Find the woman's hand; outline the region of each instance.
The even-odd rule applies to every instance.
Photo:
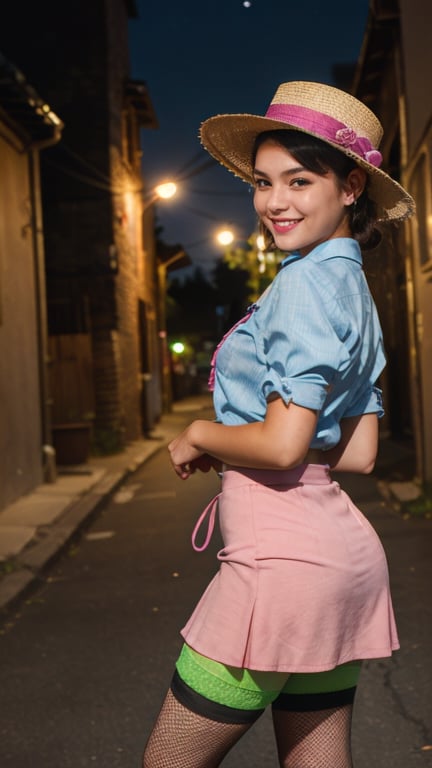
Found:
[[[217,472],[221,472],[223,466],[222,462],[209,454],[205,453],[197,459],[191,462],[190,463],[191,474],[197,470],[202,472],[207,473],[212,469]]]
[[[194,472],[194,467],[199,469],[199,463],[202,458],[204,452],[195,447],[192,440],[193,430],[193,422],[188,427],[168,444],[168,449],[170,456],[171,462],[176,473],[181,479],[186,479]]]
[[[206,473],[213,469],[218,472],[222,470],[222,462],[218,459],[199,449],[194,442],[194,422],[172,441],[168,445],[172,465],[178,476],[182,479],[186,479],[197,470]]]

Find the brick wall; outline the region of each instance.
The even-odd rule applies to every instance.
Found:
[[[64,124],[63,139],[57,146],[46,150],[42,159],[42,187],[49,308],[58,307],[62,302],[71,304],[70,318],[82,314],[77,304],[87,306],[87,327],[68,328],[67,332],[90,332],[92,336],[96,431],[105,436],[110,432],[114,442],[134,440],[141,436],[141,370],[138,303],[144,292],[144,274],[140,214],[141,196],[138,192],[141,183],[139,153],[128,152],[124,127],[125,108],[124,89],[129,76],[128,25],[127,3],[123,0],[76,0],[71,6],[48,0],[42,4],[29,4],[26,24],[22,26],[22,8],[11,9],[4,32],[10,43],[11,58],[28,71]],[[66,332],[58,326],[56,311],[51,311],[50,334]],[[133,140],[139,144],[138,125]]]
[[[30,225],[32,218],[28,169],[28,157],[4,124],[0,120],[0,163],[2,178],[0,193],[0,420],[0,509],[43,481],[42,468],[41,396],[39,380],[36,292],[33,242]]]

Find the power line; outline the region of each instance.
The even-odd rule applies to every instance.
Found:
[[[221,217],[212,215],[198,209],[188,206],[183,205],[182,208],[201,217],[209,219],[220,223],[221,219]]]
[[[69,155],[80,163],[88,168],[94,172],[101,180],[110,185],[111,181],[108,175],[104,173],[86,159],[81,156],[75,152],[62,142],[60,142],[58,146],[59,149],[65,151]]]
[[[238,192],[227,192],[220,190],[196,189],[191,189],[190,191],[195,194],[214,196],[229,197],[244,197],[244,193],[240,191]],[[250,194],[249,189],[248,192]]]
[[[54,168],[91,187],[111,193],[121,194],[123,190],[120,188],[116,188],[108,184],[99,181],[95,179],[68,168],[60,164],[53,162],[50,158],[46,157],[45,162]]]
[[[192,170],[188,173],[183,173],[183,175],[176,175],[175,178],[179,181],[183,181],[193,177],[201,173],[209,168],[214,166],[218,162],[214,158],[210,158],[196,168]]]
[[[200,151],[197,153],[178,170],[176,176],[178,178],[189,169],[190,166],[195,164],[198,160],[202,159],[203,155],[203,151]]]

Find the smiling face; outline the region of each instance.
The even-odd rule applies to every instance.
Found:
[[[254,202],[255,209],[262,222],[272,235],[276,246],[283,251],[299,251],[304,257],[317,245],[330,239],[351,236],[347,206],[351,205],[356,198],[355,185],[356,176],[349,177],[343,186],[330,169],[325,175],[320,175],[304,168],[291,154],[288,150],[271,140],[266,140],[258,149],[255,162],[254,175],[255,183]]]

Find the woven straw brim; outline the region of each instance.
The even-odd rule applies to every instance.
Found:
[[[252,151],[256,137],[264,131],[281,129],[288,130],[302,130],[294,125],[260,116],[245,114],[233,114],[229,115],[218,115],[208,119],[201,125],[200,138],[205,149],[224,166],[248,183],[253,184]],[[399,184],[383,171],[362,159],[349,149],[322,138],[319,134],[304,130],[303,132],[314,136],[354,159],[368,173],[370,180],[368,190],[369,197],[374,201],[377,207],[377,217],[379,221],[392,220],[402,220],[412,215],[415,211],[415,204],[413,199]]]

